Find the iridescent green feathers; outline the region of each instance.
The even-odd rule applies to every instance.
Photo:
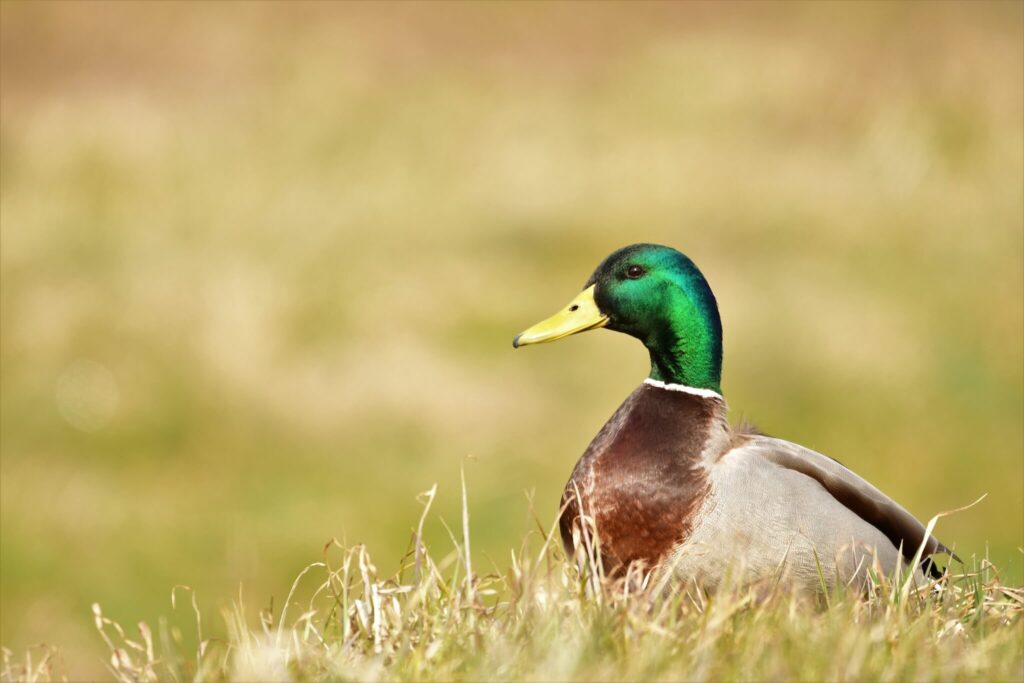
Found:
[[[721,392],[722,329],[716,300],[704,276],[689,258],[672,248],[653,244],[635,244],[614,252],[601,263],[584,287],[595,285],[595,299],[600,310],[610,318],[606,327],[638,338],[648,349],[651,359],[651,379]]]

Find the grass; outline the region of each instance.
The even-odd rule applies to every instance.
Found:
[[[259,624],[253,604],[286,588],[328,538],[362,542],[378,567],[392,569],[404,558],[416,494],[433,482],[456,481],[464,456],[472,491],[472,568],[483,576],[536,526],[520,499],[529,490],[547,528],[574,462],[598,429],[647,372],[644,350],[623,336],[600,330],[539,349],[511,350],[511,336],[565,304],[604,255],[636,240],[668,243],[689,254],[707,275],[722,309],[725,334],[724,390],[734,417],[841,460],[922,519],[989,493],[981,505],[942,521],[941,537],[963,556],[989,557],[1007,586],[1023,585],[1024,375],[1024,53],[1021,3],[802,3],[504,4],[0,2],[0,644],[21,657],[38,643],[55,644],[72,679],[102,680],[110,653],[93,628],[92,603],[128,627],[145,620],[160,648],[160,617],[192,660],[196,635],[187,593],[170,612],[166,596],[176,583],[193,587],[211,649],[230,638],[220,612],[244,584],[248,622]],[[439,494],[422,536],[432,549],[451,542],[437,518],[460,519],[459,496]]]
[[[911,578],[877,576],[864,595],[843,588],[811,597],[790,593],[780,581],[752,587],[736,581],[712,595],[651,573],[612,580],[603,577],[589,544],[579,543],[573,558],[566,557],[555,529],[539,529],[511,552],[505,567],[474,572],[470,549],[469,513],[463,484],[463,526],[450,532],[451,551],[436,558],[423,543],[422,530],[437,489],[423,493],[424,511],[398,573],[384,579],[362,545],[347,547],[334,540],[324,548],[322,559],[303,568],[278,606],[272,602],[252,619],[242,594],[222,612],[227,638],[208,638],[195,593],[179,585],[171,594],[172,607],[195,614],[196,652],[185,651],[182,634],[162,621],[156,629],[143,622],[126,629],[93,605],[95,625],[110,654],[109,673],[123,683],[170,681],[395,681],[566,680],[611,681],[739,680],[1016,681],[1024,674],[1024,588],[1007,587],[988,560],[952,570],[943,578],[915,587]],[[62,680],[59,653],[43,650],[17,660],[4,651],[3,681]]]

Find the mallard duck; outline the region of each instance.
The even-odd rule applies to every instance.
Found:
[[[623,402],[589,445],[575,467],[563,494],[560,525],[562,539],[571,553],[574,530],[580,538],[581,513],[597,531],[601,559],[607,573],[620,572],[631,565],[648,568],[667,567],[678,577],[712,591],[728,577],[751,581],[785,579],[801,589],[815,592],[838,583],[865,585],[871,570],[888,574],[910,561],[923,544],[923,557],[949,552],[904,508],[837,461],[791,442],[730,427],[721,388],[722,328],[716,300],[704,276],[689,258],[671,247],[637,243],[614,252],[599,265],[576,298],[558,313],[520,333],[513,341],[514,348],[557,340],[600,327],[638,338],[650,352],[651,374]],[[937,568],[928,560],[921,568],[935,574]]]

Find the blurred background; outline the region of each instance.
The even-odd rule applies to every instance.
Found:
[[[574,462],[609,415],[647,372],[646,354],[634,340],[604,331],[513,353],[512,335],[567,303],[607,252],[636,240],[672,244],[695,259],[716,292],[726,326],[724,388],[735,417],[840,459],[923,518],[990,494],[980,505],[939,523],[938,535],[965,557],[990,555],[1008,582],[1021,583],[1024,536],[1024,339],[1024,109],[1021,3],[713,4],[229,4],[2,3],[0,384],[2,645],[18,651],[40,642],[58,645],[75,676],[102,676],[105,648],[91,626],[91,602],[127,624],[166,617],[191,633],[192,614],[170,610],[174,584],[196,587],[209,636],[224,631],[217,612],[243,589],[251,609],[281,602],[293,578],[332,537],[366,544],[384,574],[396,569],[421,508],[415,496],[438,483],[438,516],[458,525],[459,467],[465,464],[478,568],[502,567],[531,525],[527,493],[547,525]],[[448,536],[436,516],[428,524],[428,540],[445,549]]]

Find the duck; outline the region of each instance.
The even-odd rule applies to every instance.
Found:
[[[616,250],[601,262],[576,297],[558,312],[514,337],[513,348],[547,343],[590,330],[607,329],[637,338],[650,354],[650,373],[609,418],[577,461],[562,495],[558,524],[568,555],[591,533],[605,574],[615,576],[636,568],[646,571],[665,569],[671,576],[712,592],[726,582],[785,582],[800,591],[818,593],[844,585],[862,588],[918,558],[917,578],[942,576],[932,557],[940,553],[956,557],[907,510],[838,461],[803,446],[747,428],[730,426],[721,386],[723,339],[718,303],[705,277],[690,258],[672,247],[641,242]]]

